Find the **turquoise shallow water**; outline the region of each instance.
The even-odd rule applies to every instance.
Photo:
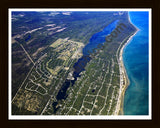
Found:
[[[124,109],[124,115],[148,115],[149,109],[148,111],[149,106],[148,103],[149,103],[148,99],[149,93],[148,94],[149,82],[149,76],[148,78],[149,70],[149,22],[149,13],[147,12],[129,12],[129,14],[131,21],[136,27],[140,29],[137,34],[133,37],[129,44],[124,48],[123,55],[123,59],[127,74],[130,81],[130,84],[127,89],[125,93],[124,100],[124,106],[123,111]]]

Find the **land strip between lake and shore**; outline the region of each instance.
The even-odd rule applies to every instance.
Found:
[[[115,115],[122,115],[124,114],[123,109],[124,98],[125,92],[127,88],[130,83],[129,78],[128,80],[128,75],[127,75],[125,67],[123,62],[123,58],[122,54],[123,56],[123,51],[127,44],[130,42],[134,35],[136,35],[136,34],[139,30],[140,29],[136,28],[136,31],[129,37],[125,43],[120,45],[117,51],[117,60],[119,65],[120,77],[120,84],[119,95],[116,107],[114,114]],[[123,45],[122,47],[120,46]],[[119,55],[118,53],[119,51]]]

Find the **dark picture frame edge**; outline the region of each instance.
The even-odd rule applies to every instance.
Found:
[[[95,1],[87,0],[89,1],[81,0],[82,1],[72,0],[68,2],[52,0],[40,1],[42,0],[36,1],[27,0],[22,1],[18,0],[12,0],[5,1],[3,0],[1,11],[1,17],[3,17],[0,22],[1,22],[1,41],[0,46],[1,50],[1,60],[0,64],[1,72],[1,87],[0,91],[1,97],[0,104],[1,112],[0,110],[1,116],[1,122],[4,128],[9,127],[7,128],[14,127],[18,128],[21,127],[27,128],[34,127],[54,127],[90,127],[94,128],[99,127],[124,127],[122,128],[129,127],[136,127],[155,128],[160,126],[159,122],[160,116],[160,109],[159,111],[160,105],[160,91],[159,93],[160,87],[158,86],[160,83],[158,80],[158,76],[159,76],[158,72],[160,72],[158,66],[159,60],[155,58],[159,58],[158,49],[159,44],[158,31],[159,26],[158,21],[160,22],[160,6],[157,0],[135,0],[131,1],[121,0],[122,1],[114,0],[107,1],[103,0]],[[119,120],[115,121],[111,120],[91,120],[93,121],[85,120],[43,120],[22,120],[24,121],[16,120],[8,120],[8,9],[11,8],[54,8],[52,7],[61,8],[151,8],[152,10],[152,120]]]

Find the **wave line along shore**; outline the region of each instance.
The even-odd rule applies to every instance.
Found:
[[[135,33],[131,35],[124,45],[122,47],[120,50],[119,55],[117,59],[119,65],[120,77],[120,86],[118,99],[116,107],[114,114],[115,115],[123,115],[123,107],[124,97],[125,91],[127,88],[130,82],[128,78],[128,76],[126,72],[126,70],[124,66],[123,59],[122,54],[123,56],[123,50],[126,46],[131,40],[134,35],[136,35],[136,34],[139,30],[140,29],[136,28],[137,29]],[[120,47],[122,46],[120,45],[117,51],[118,52]]]

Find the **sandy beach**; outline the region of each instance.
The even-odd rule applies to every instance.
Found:
[[[121,49],[120,48],[119,57],[117,59],[119,64],[120,76],[120,84],[119,95],[116,108],[114,114],[115,115],[123,115],[123,107],[124,97],[125,91],[127,88],[129,84],[129,81],[128,76],[126,72],[126,70],[124,66],[123,60],[123,56],[121,55],[123,55],[123,51],[125,47],[130,41],[135,34],[140,30],[138,28],[137,31],[132,35],[131,35],[124,45],[123,45]],[[119,51],[118,49],[117,51]]]

